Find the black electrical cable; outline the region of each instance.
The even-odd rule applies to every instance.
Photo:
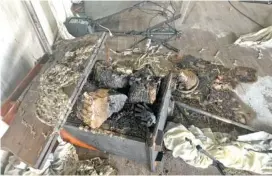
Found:
[[[263,28],[265,28],[265,27],[251,18],[242,12],[237,8],[228,0],[229,4],[237,11],[249,20],[254,23]]]
[[[160,15],[161,16],[165,17],[167,20],[169,19],[168,14],[163,11],[159,10],[151,9],[144,9],[144,10],[142,8],[138,7],[138,11],[139,10],[147,14],[153,15],[154,14],[156,15],[152,16],[150,20],[149,19],[148,28],[149,28],[151,23],[153,19]],[[148,13],[144,11],[145,10],[157,11],[157,13]]]
[[[147,1],[145,2],[150,3],[159,7],[163,9],[165,11],[161,11],[163,12],[163,16],[162,14],[163,17],[165,13],[167,15],[165,17],[168,19],[171,17],[169,16],[168,15],[166,12],[166,11],[171,13],[171,16],[174,17],[175,16],[175,12],[176,12],[174,8],[173,7],[171,8],[175,11],[174,12],[170,10],[166,7],[164,7],[156,2],[152,1]],[[175,22],[173,20],[172,24],[173,23],[172,25],[175,26]],[[170,5],[172,5],[171,3]]]
[[[140,7],[138,7],[138,11],[139,9],[140,11],[150,15],[157,14],[161,14],[162,16],[166,16],[168,15],[164,12],[160,10],[152,9],[144,9]],[[155,12],[150,12],[152,13],[146,11],[153,11]]]
[[[151,23],[153,19],[157,17],[159,14],[158,12],[157,14],[152,17],[149,21],[148,26],[149,29],[150,27]]]
[[[153,13],[148,13],[143,10],[149,11],[147,10],[152,11],[156,11],[157,13],[158,14],[166,18],[167,19],[169,19],[170,18],[168,14],[164,11],[156,9],[150,9],[139,7],[138,6],[138,10],[139,10],[147,14],[151,14]],[[162,8],[164,7],[158,6]]]
[[[153,19],[160,15],[161,16],[166,18],[167,21],[169,18],[167,13],[161,10],[153,9],[149,9],[143,8],[138,6],[137,9],[147,14],[151,15],[155,14],[154,17],[153,15],[149,21],[148,26],[149,29],[151,23]],[[150,11],[155,11],[158,13],[151,13],[145,12],[149,10]],[[162,8],[164,7],[158,6]]]
[[[145,2],[151,3],[155,5],[160,7],[166,11],[170,12],[172,15],[173,17],[175,15],[174,12],[173,12],[170,10],[155,2],[151,1],[147,1]]]
[[[148,14],[152,14],[150,13],[148,13],[143,10],[157,11],[158,13],[150,19],[149,23],[148,24],[148,28],[150,27],[151,21],[159,15],[160,15],[166,18],[167,21],[170,18],[167,13],[165,11],[166,11],[170,12],[173,16],[171,17],[174,17],[175,14],[175,9],[172,7],[174,11],[174,12],[173,12],[159,4],[155,2],[151,1],[146,1],[147,3],[151,3],[163,9],[164,10],[166,10],[164,11],[155,9],[143,9],[143,8],[138,6],[137,8],[141,11]],[[178,33],[178,30],[174,29],[176,28],[172,26],[168,23],[165,24],[174,31]]]
[[[174,15],[176,12],[176,10],[173,5],[171,0],[169,1],[171,6],[171,7],[174,11]]]
[[[268,5],[272,5],[272,1],[270,0],[263,1],[259,0],[255,1],[256,0],[247,0],[249,1],[240,0],[241,2],[250,3],[256,3]]]
[[[151,21],[157,16],[159,15],[166,18],[167,21],[170,18],[168,14],[165,11],[166,11],[170,12],[173,16],[174,18],[174,12],[173,12],[159,4],[155,2],[151,1],[144,1],[140,3],[139,3],[129,8],[125,9],[120,12],[118,12],[112,15],[111,15],[91,22],[99,26],[101,20],[103,19],[103,20],[111,17],[120,13],[124,11],[135,9],[135,8],[143,12],[144,13],[151,15],[155,14],[155,16],[153,16],[149,22],[148,26],[150,26]],[[155,9],[150,9],[142,8],[141,5],[144,4],[143,2],[148,3],[151,3],[163,9],[164,11],[161,10]],[[130,31],[128,32],[115,32],[124,35],[126,34],[130,35],[137,34],[139,35],[139,31]],[[172,30],[178,32],[175,28],[176,27],[172,27],[169,23],[166,23]],[[155,11],[158,13],[147,12],[145,11]],[[115,33],[114,31],[110,31],[113,33]],[[97,31],[101,31],[101,30],[97,30]],[[102,30],[103,31],[104,31],[104,29]],[[146,32],[148,31],[143,31]],[[174,29],[176,30],[173,30]]]
[[[135,45],[143,41],[148,38],[150,38],[158,43],[160,43],[166,47],[170,49],[175,51],[177,49],[166,43],[173,39],[173,36],[163,40],[154,38],[154,35],[153,37],[149,36],[151,32],[161,31],[165,30],[162,26],[158,27],[160,29],[155,30],[154,27],[150,28],[151,21],[159,15],[165,18],[166,18],[166,22],[164,22],[173,33],[177,35],[180,33],[176,28],[170,25],[172,21],[174,22],[175,20],[169,20],[170,18],[173,19],[178,17],[179,15],[174,16],[176,11],[173,7],[171,8],[175,11],[173,12],[165,7],[155,2],[151,1],[145,1],[145,2],[154,4],[155,5],[163,9],[164,10],[155,9],[151,9],[143,8],[140,6],[142,3],[137,4],[130,8],[122,10],[121,12],[134,9],[136,8],[144,13],[151,15],[155,14],[150,20],[148,26],[148,28],[144,31],[134,31],[134,30],[126,32],[116,31],[110,31],[115,35],[120,36],[133,35],[146,35],[143,39],[139,41],[132,45]],[[101,27],[98,23],[103,20],[111,17],[120,13],[120,12],[114,14],[95,21],[90,21],[97,27]],[[102,30],[100,29],[96,29],[96,31],[108,31],[103,28]],[[171,12],[171,17],[169,13],[166,13],[166,11]],[[158,13],[152,13],[152,11],[153,11]],[[145,12],[148,11],[150,12]]]

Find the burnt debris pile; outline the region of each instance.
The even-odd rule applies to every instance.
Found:
[[[150,54],[143,54],[133,53],[129,55],[114,55],[109,59],[96,62],[94,69],[88,79],[87,83],[83,88],[81,95],[77,102],[72,115],[74,119],[81,120],[81,125],[93,130],[107,131],[124,135],[146,139],[147,133],[151,132],[157,121],[156,116],[160,89],[162,80],[168,73],[173,72],[172,97],[174,101],[181,102],[188,105],[242,124],[245,124],[254,117],[254,112],[248,107],[238,98],[233,90],[239,82],[252,82],[257,81],[256,72],[253,68],[241,67],[227,68],[221,65],[217,65],[207,61],[189,56],[185,56],[179,60],[176,60],[176,55]],[[191,124],[212,128],[223,132],[228,131],[232,126],[223,122],[210,118],[184,108],[174,108],[174,121],[184,124],[188,123],[188,118]]]
[[[95,65],[93,71],[89,77],[86,85],[84,85],[82,92],[70,116],[68,121],[74,121],[77,126],[83,126],[94,131],[104,131],[116,133],[137,138],[146,139],[146,135],[153,130],[153,128],[156,123],[156,110],[155,106],[158,94],[160,88],[161,78],[153,74],[148,66],[146,66],[138,70],[132,70],[132,72],[128,73],[121,72],[115,68],[109,67],[106,61],[98,61]],[[78,122],[80,118],[81,123]]]

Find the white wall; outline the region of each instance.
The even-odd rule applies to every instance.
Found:
[[[12,93],[16,86],[26,75],[35,64],[36,61],[45,53],[39,39],[39,35],[27,10],[26,3],[21,0],[0,0],[0,20],[1,24],[0,31],[0,68],[1,90],[1,103],[3,103],[8,96]],[[47,1],[31,0],[29,3],[31,2],[38,19],[45,34],[46,39],[51,47],[54,41],[58,32],[63,39],[71,39],[73,38],[67,31],[63,24],[66,18],[67,17],[72,15],[70,8],[72,3],[68,0],[51,0]],[[1,172],[6,163],[8,152],[0,150],[1,166]],[[1,125],[1,131],[4,130],[2,123]]]
[[[1,93],[1,103],[10,95],[20,81],[25,77],[29,70],[33,67],[35,63],[44,53],[43,49],[39,40],[38,33],[35,29],[34,25],[23,1],[19,0],[0,0],[0,20],[1,24],[0,31],[0,55]],[[67,31],[63,24],[63,23],[67,17],[72,15],[70,8],[72,3],[68,0],[53,0],[45,1],[31,0],[32,5],[37,15],[49,44],[52,45],[58,32],[62,38],[69,39],[74,38]]]
[[[10,94],[15,87],[16,83],[20,82],[27,73],[33,66],[35,62],[38,58],[44,54],[43,50],[39,42],[37,35],[22,1],[14,0],[0,0],[0,19],[1,23],[0,32],[0,53],[1,57],[0,59],[1,81],[1,102]]]
[[[57,24],[55,19],[50,8],[48,1],[43,1],[31,0],[31,2],[39,20],[44,31],[46,37],[50,45],[52,45],[54,42],[55,37],[57,33]]]

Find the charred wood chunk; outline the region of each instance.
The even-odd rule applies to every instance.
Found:
[[[78,111],[77,116],[86,124],[92,128],[99,128],[102,124],[109,117],[114,113],[120,111],[123,107],[127,99],[126,95],[111,91],[107,89],[98,89],[97,91],[93,92],[84,92],[81,98],[81,100],[78,104]]]
[[[108,88],[112,88],[114,89],[127,87],[128,85],[128,75],[122,74],[110,69],[103,66],[99,64],[97,64],[95,70],[95,80],[97,83],[99,87]]]
[[[160,79],[159,79],[155,77],[140,78],[138,77],[131,77],[129,82],[130,86],[129,93],[129,102],[133,103],[137,103],[141,102],[145,103],[152,104],[155,102],[156,98],[159,88],[160,83]]]

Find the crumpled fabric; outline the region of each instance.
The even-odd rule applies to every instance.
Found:
[[[264,49],[265,48],[272,48],[272,26],[268,26],[270,27],[264,28],[256,32],[243,35],[236,40],[235,43],[237,45],[243,46],[245,47],[260,48]]]
[[[100,159],[99,157],[93,158],[89,160],[79,160],[75,147],[71,144],[62,141],[56,149],[53,155],[51,153],[48,159],[44,165],[42,169],[35,169],[28,166],[24,163],[14,156],[9,157],[9,163],[5,168],[4,175],[24,175],[26,176],[51,175],[107,175],[116,174],[116,170],[112,167],[104,160]]]
[[[239,136],[236,141],[232,140],[232,136],[230,134],[218,133],[212,132],[210,128],[200,129],[194,126],[189,127],[188,129],[182,125],[179,125],[173,128],[172,128],[165,133],[164,138],[164,143],[167,149],[172,150],[172,154],[175,158],[178,157],[182,158],[185,162],[193,166],[202,168],[206,168],[212,164],[212,160],[205,155],[197,151],[196,146],[199,145],[210,154],[215,158],[221,162],[226,167],[253,172],[261,174],[272,174],[272,135],[265,132],[260,132],[252,133],[247,135]],[[191,144],[186,138],[190,139],[192,142]]]

